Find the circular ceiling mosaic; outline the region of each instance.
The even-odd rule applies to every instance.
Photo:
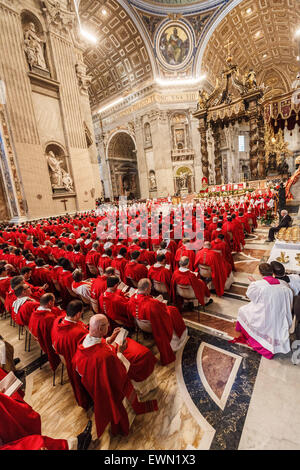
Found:
[[[156,49],[158,58],[163,65],[169,68],[175,69],[184,67],[190,59],[193,48],[192,36],[188,28],[181,23],[173,22],[164,26],[158,34],[156,44],[157,44]]]

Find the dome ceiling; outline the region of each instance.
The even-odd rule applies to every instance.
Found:
[[[295,32],[300,27],[300,0],[249,0],[241,3],[229,12],[215,30],[209,40],[204,53],[201,68],[202,73],[206,73],[209,80],[214,84],[217,77],[225,67],[228,48],[233,59],[233,63],[237,65],[242,73],[246,73],[251,67],[256,72],[258,84],[263,83],[268,87],[268,96],[284,93],[290,90],[298,68],[296,59],[297,55],[297,46],[294,38]]]
[[[87,67],[87,73],[93,77],[90,88],[90,96],[92,108],[114,95],[132,90],[152,77],[152,67],[144,41],[134,21],[116,0],[81,0],[79,8],[81,22],[84,27],[98,38],[97,46],[88,47],[84,54],[84,60]]]
[[[289,91],[297,70],[297,49],[294,37],[295,32],[300,26],[300,0],[294,0],[215,0],[116,0],[80,0],[79,9],[82,25],[99,39],[95,46],[88,45],[84,53],[84,60],[88,68],[87,73],[92,76],[90,96],[93,111],[116,97],[123,96],[139,89],[150,83],[158,76],[167,78],[182,77],[197,77],[205,72],[209,81],[214,84],[225,67],[228,47],[235,63],[243,74],[252,68],[256,72],[258,84],[264,83],[274,95]],[[187,36],[185,43],[189,52],[183,54],[182,59],[163,57],[161,53],[164,38],[163,33],[168,31],[169,25],[185,32]],[[237,4],[235,8],[231,8],[231,4]],[[174,6],[174,13],[169,13]]]

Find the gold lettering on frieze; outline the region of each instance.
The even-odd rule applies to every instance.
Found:
[[[197,92],[189,92],[187,93],[178,94],[170,95],[163,95],[159,93],[155,93],[130,106],[126,109],[125,109],[103,119],[103,125],[107,125],[133,113],[144,108],[150,104],[156,103],[160,104],[174,102],[186,102],[197,101]],[[111,109],[110,112],[114,112]]]

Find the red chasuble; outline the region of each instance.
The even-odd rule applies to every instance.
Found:
[[[124,357],[130,362],[130,366],[127,373],[129,378],[137,382],[141,382],[147,379],[152,373],[156,364],[157,360],[154,355],[150,349],[146,347],[132,339],[127,338],[127,346],[123,353]]]
[[[50,309],[42,309],[40,306],[39,309],[34,310],[30,318],[28,327],[33,336],[37,338],[40,346],[43,351],[47,354],[50,365],[54,372],[60,363],[60,359],[54,350],[52,346],[51,330],[54,322],[57,317],[57,313],[52,312]],[[59,310],[59,315],[62,315],[63,311]]]
[[[168,293],[169,297],[171,294],[170,286],[171,282],[171,278],[172,276],[171,271],[163,266],[157,266],[153,265],[155,266],[151,266],[148,272],[148,278],[152,280],[155,280],[162,283],[166,286]]]
[[[125,282],[125,276],[124,276],[126,264],[128,263],[128,259],[127,261],[126,258],[122,257],[116,257],[116,258],[112,260],[111,265],[115,270],[115,274],[119,276],[122,281]]]
[[[40,415],[36,412],[24,401],[19,393],[15,392],[11,397],[9,397],[2,393],[0,393],[0,438],[5,444],[31,434],[41,434],[41,420]],[[0,381],[7,375],[3,369],[0,369]]]
[[[136,282],[138,283],[140,279],[147,278],[148,274],[148,270],[147,270],[146,266],[143,265],[133,261],[131,261],[126,265],[124,274],[126,279],[128,278],[132,279]]]
[[[118,323],[129,327],[133,327],[134,323],[132,317],[128,313],[128,298],[126,298],[121,294],[117,290],[115,293],[106,291],[99,297],[99,303],[101,311],[110,319]]]
[[[69,450],[68,441],[63,439],[54,439],[46,436],[42,436],[37,434],[33,434],[14,441],[4,445],[5,446],[0,446],[0,450]]]
[[[122,403],[124,398],[127,397],[136,413],[139,414],[151,411],[157,410],[157,404],[156,400],[139,403],[136,394],[128,377],[125,367],[117,356],[114,348],[103,341],[87,348],[82,347],[82,340],[79,345],[73,360],[73,366],[77,371],[81,377],[81,382],[94,401],[95,420],[98,437],[102,435],[107,425],[111,422],[111,429],[113,436],[119,433],[127,435],[129,431],[129,425],[127,413]]]
[[[176,284],[183,285],[191,285],[194,291],[195,295],[197,299],[201,305],[205,305],[204,297],[210,297],[210,292],[206,285],[204,281],[196,277],[196,275],[189,270],[183,272],[178,269],[173,274],[171,282],[171,286],[173,299],[176,299],[178,304],[181,304],[176,293]]]
[[[175,360],[175,355],[170,345],[173,334],[173,324],[171,316],[168,312],[167,306],[163,303],[149,296],[142,294],[137,294],[132,296],[129,302],[129,309],[132,315],[139,320],[148,320],[151,324],[153,336],[159,350],[161,363],[163,365],[167,365]],[[178,335],[180,337],[185,328],[185,324],[183,329],[178,329],[177,337]]]
[[[72,359],[75,354],[79,341],[87,334],[88,330],[85,324],[81,321],[75,322],[71,322],[64,319],[64,317],[59,317],[54,321],[51,334],[53,347],[58,354],[63,356],[66,362],[68,374],[75,396],[77,403],[85,409],[89,408],[91,401],[86,391],[81,385],[80,378],[72,366]]]
[[[30,317],[32,313],[39,305],[36,301],[28,297],[26,299],[26,297],[22,299],[25,299],[24,304],[23,302],[21,306],[18,305],[18,300],[20,299],[16,299],[13,303],[12,308],[12,318],[15,323],[22,326],[27,326],[29,323]]]
[[[229,275],[231,271],[231,267],[229,263],[220,254],[215,252],[212,249],[204,248],[198,252],[195,261],[195,269],[198,269],[198,264],[204,264],[210,266],[211,270],[213,283],[218,296],[222,296],[224,293],[224,288],[226,280]]]

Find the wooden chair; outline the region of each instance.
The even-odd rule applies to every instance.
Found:
[[[63,385],[63,381],[64,367],[66,366],[66,362],[64,356],[60,355],[59,355],[61,362],[62,366],[61,367],[61,385]]]
[[[200,321],[199,306],[199,302],[195,295],[194,291],[191,285],[183,285],[177,284],[176,287],[176,294],[183,299],[184,304],[192,302],[195,309],[196,308],[197,308],[198,318],[198,322]],[[203,305],[203,309],[205,310],[205,308]]]
[[[0,317],[4,317],[4,319],[6,319],[7,313],[5,307],[5,300],[4,298],[0,296],[0,302],[2,303],[3,307],[3,311],[0,315]]]

